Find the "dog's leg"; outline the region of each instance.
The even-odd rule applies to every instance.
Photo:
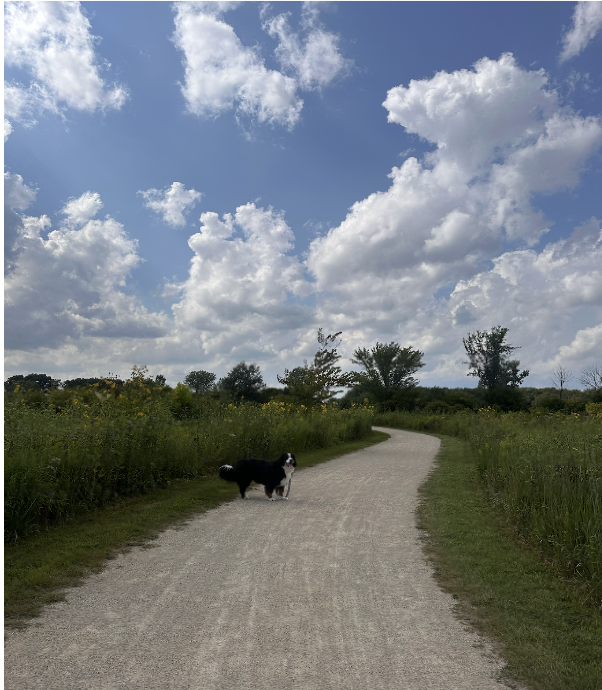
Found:
[[[276,499],[275,495],[274,497],[273,494],[273,490],[268,489],[267,485],[265,488],[265,493],[269,500],[271,501],[275,501]]]
[[[239,488],[242,500],[243,499],[248,499],[248,497],[246,495],[246,491],[248,487],[248,485],[239,484]]]

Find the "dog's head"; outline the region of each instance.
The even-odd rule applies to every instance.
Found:
[[[279,464],[287,471],[291,472],[295,470],[296,466],[296,460],[294,454],[290,453],[284,453],[279,460]]]

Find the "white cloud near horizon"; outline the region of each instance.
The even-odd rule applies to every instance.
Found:
[[[183,2],[174,4],[175,22],[174,44],[184,55],[185,81],[180,87],[190,113],[203,117],[216,117],[225,111],[235,109],[241,114],[252,117],[260,123],[275,124],[291,129],[299,119],[303,101],[296,95],[297,87],[294,80],[275,70],[268,69],[257,50],[243,45],[231,26],[221,19],[221,13],[231,6],[214,7],[213,3],[201,4]]]
[[[569,30],[563,35],[563,49],[559,58],[561,63],[580,54],[593,39],[602,27],[602,1],[598,0],[588,0],[586,1],[580,1],[576,3],[572,19],[572,24]]]
[[[13,82],[5,85],[5,115],[11,119],[31,123],[44,109],[59,114],[66,108],[90,112],[101,110],[120,109],[128,97],[127,87],[119,84],[107,85],[101,75],[109,65],[101,60],[95,52],[96,38],[90,33],[91,27],[89,20],[83,13],[79,2],[17,2],[5,2],[5,34],[4,39],[5,61],[7,65],[21,68],[29,73],[31,80],[28,86]]]
[[[136,193],[143,198],[145,206],[163,217],[164,222],[173,227],[181,227],[186,225],[186,220],[185,216],[203,196],[202,193],[198,192],[194,189],[186,190],[184,184],[176,181],[168,188],[162,190],[158,190],[154,188],[144,191],[139,191]]]
[[[66,218],[63,227],[50,231],[51,221],[47,216],[33,217],[17,214],[17,210],[24,210],[34,198],[34,193],[25,185],[19,175],[5,174],[8,208],[18,219],[13,236],[12,267],[5,277],[5,345],[7,349],[27,351],[42,347],[60,347],[88,335],[135,338],[156,337],[165,333],[168,320],[165,314],[149,313],[137,298],[123,293],[128,275],[141,260],[137,253],[137,241],[129,238],[122,225],[108,215],[103,221],[92,218],[103,205],[98,194],[87,192],[78,199],[71,199],[62,211]]]

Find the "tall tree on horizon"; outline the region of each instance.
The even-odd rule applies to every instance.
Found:
[[[485,388],[489,391],[500,388],[517,388],[529,374],[529,370],[519,371],[520,361],[508,359],[513,351],[520,348],[509,345],[504,342],[509,329],[499,326],[495,326],[489,331],[477,331],[468,335],[463,341],[469,359],[467,363],[471,369],[467,375],[479,378],[478,387]]]

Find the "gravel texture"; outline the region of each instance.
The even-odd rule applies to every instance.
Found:
[[[189,521],[184,528],[167,530],[148,548],[136,548],[108,563],[106,568],[67,593],[66,601],[52,605],[26,630],[8,630],[5,639],[5,687],[9,690],[128,689],[261,690],[269,688],[309,690],[499,690],[504,686],[498,679],[502,666],[487,644],[453,615],[453,598],[439,589],[421,550],[414,517],[418,488],[430,470],[440,442],[434,437],[387,429],[392,438],[388,441],[295,473],[289,501],[268,502],[262,491],[249,491],[249,501],[237,499]]]

